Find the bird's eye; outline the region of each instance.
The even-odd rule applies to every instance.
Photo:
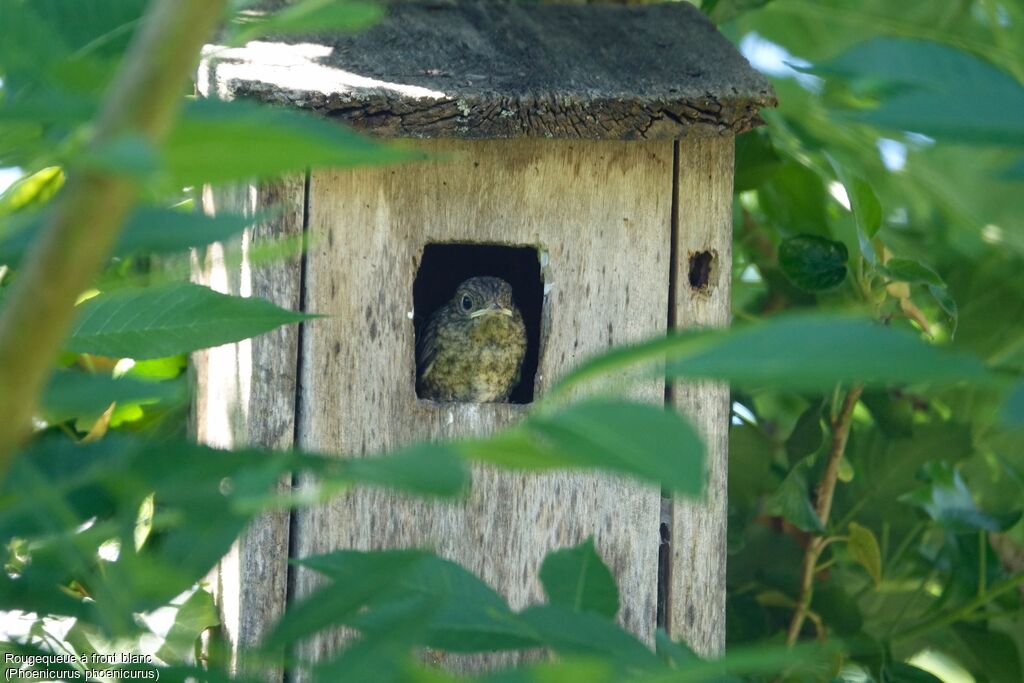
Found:
[[[470,311],[473,305],[471,297],[468,295],[463,295],[461,302],[462,309],[465,311]]]

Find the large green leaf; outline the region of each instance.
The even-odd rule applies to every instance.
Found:
[[[662,407],[619,400],[592,399],[575,404],[553,413],[535,413],[518,426],[491,439],[462,442],[456,445],[466,457],[507,467],[538,470],[569,468],[601,469],[629,475],[662,485],[678,494],[696,496],[703,491],[705,478],[702,441],[690,423],[677,414]]]
[[[550,603],[567,607],[576,611],[596,613],[613,619],[619,610],[619,596],[614,577],[597,552],[592,538],[574,547],[553,551],[545,557],[540,570],[540,578]]]
[[[1024,119],[1019,115],[1024,109],[1024,87],[1011,76],[998,68],[962,50],[936,43],[884,37],[878,37],[855,46],[836,58],[819,65],[813,70],[817,73],[844,78],[859,95],[880,98],[879,106],[852,114],[857,119],[889,129],[908,130],[951,141],[1002,144],[1024,144]]]
[[[665,373],[670,377],[708,378],[725,380],[745,385],[803,390],[831,391],[837,382],[859,382],[874,385],[923,382],[941,385],[964,380],[995,385],[998,381],[975,357],[942,349],[905,330],[895,329],[852,316],[831,314],[778,316],[770,321],[719,331],[695,331],[678,333],[636,345],[616,349],[587,362],[564,378],[554,391],[559,392],[603,373],[638,366],[651,367],[665,361]]]
[[[237,341],[261,334],[281,325],[298,322],[311,316],[282,309],[263,299],[229,296],[198,285],[187,283],[172,283],[142,288],[126,288],[103,293],[83,303],[65,346],[70,351],[113,357],[150,358],[164,357]]]
[[[811,292],[833,289],[843,282],[847,274],[848,251],[843,243],[812,235],[801,235],[786,240],[780,245],[778,257],[780,266],[788,278],[799,288]]]
[[[276,176],[282,173],[310,168],[341,167],[398,161],[422,157],[422,155],[371,140],[341,126],[302,112],[238,101],[228,102],[203,99],[190,105],[164,145],[163,158],[166,167],[176,182],[183,185]]]
[[[184,402],[187,396],[186,388],[182,382],[154,382],[134,380],[129,378],[114,379],[108,375],[98,375],[61,369],[52,376],[43,395],[41,413],[48,422],[58,422],[77,417],[97,417],[107,409],[111,403],[165,402],[176,404]]]

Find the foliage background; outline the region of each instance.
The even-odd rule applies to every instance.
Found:
[[[681,646],[661,637],[657,657],[612,624],[618,593],[588,544],[552,555],[542,576],[551,603],[519,614],[463,570],[422,553],[338,554],[308,561],[335,581],[289,614],[264,646],[246,654],[245,674],[279,661],[302,636],[330,624],[348,623],[364,635],[357,645],[311,670],[315,679],[447,680],[408,654],[419,645],[458,651],[545,646],[561,657],[508,675],[505,680],[710,680],[731,676],[848,681],[1018,683],[1023,680],[1024,478],[1024,85],[1024,6],[1007,0],[706,0],[700,6],[758,67],[773,75],[781,107],[764,114],[767,126],[738,139],[735,211],[735,333],[655,343],[600,359],[564,386],[607,368],[669,356],[671,376],[715,376],[735,382],[729,491],[728,656],[718,665],[702,664]],[[92,174],[131,178],[142,206],[131,213],[109,260],[78,298],[77,316],[42,398],[18,395],[34,408],[33,434],[2,483],[0,527],[9,554],[0,590],[12,652],[150,652],[160,659],[163,678],[219,678],[228,662],[217,646],[216,616],[201,578],[257,510],[315,501],[268,498],[267,488],[281,472],[306,468],[322,476],[323,496],[351,484],[390,485],[421,495],[455,495],[464,483],[463,459],[497,461],[504,466],[617,468],[686,493],[699,478],[700,445],[684,422],[614,401],[545,409],[522,427],[485,442],[415,447],[378,463],[348,466],[307,454],[219,453],[184,442],[185,353],[301,320],[297,314],[187,285],[187,249],[238,234],[249,222],[241,217],[203,218],[192,212],[193,187],[319,166],[402,161],[402,154],[299,114],[189,102],[165,140],[128,128],[96,141],[93,122],[147,3],[140,0],[0,0],[0,164],[21,178],[0,196],[0,303],[25,294],[15,287],[71,181]],[[366,26],[380,13],[373,5],[306,0],[270,19],[254,16],[238,1],[225,9],[227,43],[271,33]],[[588,440],[587,420],[658,436],[628,461]],[[787,641],[836,641],[838,650],[786,649]],[[550,425],[575,425],[570,438],[554,445],[543,436]],[[250,146],[252,130],[281,145]],[[834,503],[823,511],[821,491],[834,486]],[[204,146],[225,150],[214,168]],[[0,386],[9,398],[22,388]]]

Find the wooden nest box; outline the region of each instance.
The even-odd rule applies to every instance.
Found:
[[[208,211],[276,211],[234,245],[217,245],[198,261],[197,276],[218,289],[268,298],[285,307],[325,314],[324,318],[198,355],[196,428],[201,441],[226,446],[253,444],[361,457],[412,442],[486,433],[517,421],[560,375],[607,347],[663,334],[673,326],[725,325],[729,322],[734,136],[758,125],[758,108],[775,103],[772,89],[696,9],[684,2],[636,7],[439,2],[390,4],[386,20],[364,33],[261,43],[216,52],[199,73],[203,94],[308,109],[376,136],[407,139],[430,154],[426,161],[338,170],[313,169],[309,174],[205,193]],[[532,476],[478,469],[469,498],[457,504],[410,501],[382,491],[359,490],[315,508],[259,520],[220,568],[218,584],[226,632],[236,643],[256,642],[293,597],[305,595],[316,585],[313,573],[288,567],[289,552],[299,557],[345,548],[429,546],[478,574],[519,608],[544,598],[536,573],[546,552],[592,537],[620,584],[623,625],[650,642],[659,616],[671,634],[710,654],[724,645],[728,389],[707,381],[667,388],[657,377],[632,389],[632,396],[659,403],[668,400],[695,420],[708,442],[709,489],[704,501],[663,501],[657,488],[613,477],[570,474]],[[496,274],[511,283],[527,326],[528,346],[522,381],[507,403],[435,403],[416,396],[416,328],[467,276]],[[303,257],[259,263],[253,256],[262,240],[304,236],[309,248]],[[335,645],[328,634],[313,647],[323,653]]]

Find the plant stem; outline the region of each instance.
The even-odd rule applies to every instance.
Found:
[[[0,415],[4,416],[5,428],[0,431],[0,479],[7,471],[16,449],[29,434],[30,421],[57,354],[74,317],[75,299],[95,278],[109,254],[121,226],[137,197],[137,181],[128,175],[102,169],[73,171],[32,247],[0,313]],[[131,44],[97,118],[90,147],[95,152],[119,138],[130,135],[157,146],[167,134],[182,104],[184,88],[202,45],[223,15],[226,0],[153,0]]]
[[[819,484],[817,490],[815,511],[823,528],[828,526],[839,469],[847,443],[854,409],[863,391],[863,385],[857,385],[850,389],[845,398],[839,412],[832,421],[832,440],[825,471]],[[787,631],[787,644],[792,645],[796,643],[809,610],[813,594],[813,587],[818,559],[829,543],[829,538],[823,535],[813,536],[807,547],[802,560],[800,590],[797,605]]]

